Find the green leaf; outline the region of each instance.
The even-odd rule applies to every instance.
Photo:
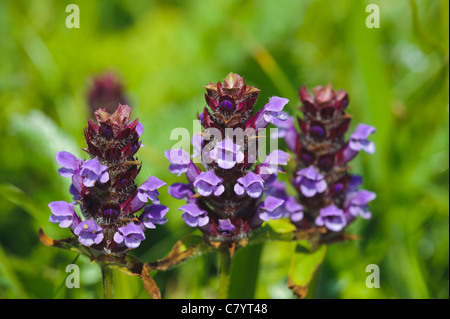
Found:
[[[270,220],[266,223],[271,227],[274,232],[282,234],[291,233],[295,231],[296,229],[295,225],[294,225],[287,219],[279,219],[275,220]]]
[[[289,271],[288,286],[298,298],[304,298],[308,291],[308,286],[318,268],[324,259],[326,252],[326,245],[322,245],[313,251],[309,242],[305,241],[300,241],[297,245],[291,261],[291,266]]]

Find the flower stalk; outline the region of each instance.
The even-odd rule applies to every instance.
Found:
[[[217,298],[220,299],[227,299],[229,295],[229,290],[231,273],[231,269],[232,259],[229,252],[228,251],[224,251],[220,253],[219,252],[220,259],[220,263],[219,284]]]
[[[101,266],[102,280],[103,294],[103,298],[106,299],[112,299],[113,297],[113,269],[110,268],[109,265],[102,263]]]

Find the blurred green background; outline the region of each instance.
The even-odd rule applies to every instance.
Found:
[[[191,128],[196,113],[205,106],[203,85],[221,80],[232,70],[262,90],[256,108],[262,107],[272,95],[289,98],[288,111],[298,115],[297,89],[304,84],[310,87],[327,83],[349,92],[352,129],[360,122],[375,126],[378,132],[372,137],[378,149],[374,155],[361,154],[353,163],[354,172],[364,176],[364,188],[377,192],[377,199],[370,205],[374,217],[368,221],[359,220],[349,228],[349,232],[361,236],[361,240],[331,245],[310,289],[309,298],[449,298],[449,126],[448,1],[356,1],[281,1],[265,0],[243,1],[60,1],[54,0],[14,1],[0,0],[0,298],[98,298],[102,297],[100,268],[83,257],[76,259],[75,253],[44,247],[38,240],[39,226],[52,238],[66,238],[70,232],[49,222],[48,202],[69,199],[68,180],[58,176],[55,154],[62,149],[86,158],[81,149],[85,146],[83,132],[89,112],[86,96],[91,78],[110,70],[121,79],[133,113],[146,127],[142,139],[145,146],[138,154],[143,166],[137,182],[142,182],[151,174],[169,183],[185,180],[170,174],[163,152],[176,142],[168,138],[175,127]],[[234,256],[230,297],[240,298],[293,298],[286,285],[292,247],[290,243],[268,243],[242,249]],[[215,298],[217,289],[217,256],[205,255],[189,261],[172,270],[153,275],[165,298]],[[163,188],[160,202],[170,207],[168,224],[147,232],[147,239],[132,253],[146,261],[153,261],[166,255],[176,241],[192,231],[182,220],[177,208],[185,202],[172,199]],[[115,298],[148,298],[140,280],[115,271]],[[64,286],[66,265],[74,262],[81,268],[81,289],[68,289]],[[66,29],[66,5],[77,3],[80,9],[80,29]],[[367,264],[377,264],[380,268],[380,288],[368,289],[365,284]],[[366,27],[366,5],[376,3],[380,9],[380,29]]]

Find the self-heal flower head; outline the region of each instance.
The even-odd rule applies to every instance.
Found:
[[[56,201],[52,202],[48,205],[52,213],[49,219],[51,223],[59,223],[60,228],[65,228],[69,227],[74,228],[78,225],[80,221],[79,217],[75,213],[73,204],[62,201]]]
[[[165,218],[166,213],[168,212],[169,208],[163,205],[152,205],[150,206],[146,206],[141,216],[140,215],[140,219],[145,227],[148,228],[152,229],[156,228],[155,224],[162,225],[166,223],[167,222],[167,218]]]
[[[213,150],[210,152],[210,156],[217,164],[220,168],[225,169],[230,169],[234,167],[238,163],[242,163],[244,159],[244,154],[240,149],[241,147],[233,142],[230,138],[226,138],[221,142],[217,143]]]
[[[102,165],[97,158],[95,158],[85,162],[82,167],[80,174],[84,177],[83,181],[83,185],[87,187],[92,187],[97,181],[102,184],[106,183],[109,179],[108,166]]]
[[[207,104],[197,117],[202,127],[201,132],[197,132],[192,141],[194,152],[193,158],[201,155],[201,165],[196,165],[191,161],[184,169],[188,184],[177,183],[169,187],[169,192],[174,198],[186,200],[187,204],[181,208],[183,218],[190,227],[198,227],[204,236],[204,240],[219,249],[226,248],[232,255],[235,248],[242,247],[251,236],[251,233],[263,223],[260,214],[266,219],[280,218],[286,211],[283,206],[284,200],[273,198],[265,198],[266,187],[276,179],[278,172],[282,170],[281,166],[287,164],[290,155],[280,150],[272,150],[264,162],[260,159],[258,149],[266,135],[260,131],[270,123],[275,124],[289,119],[283,108],[289,100],[279,97],[272,97],[262,109],[255,112],[254,105],[260,90],[255,87],[248,85],[244,79],[235,73],[230,73],[222,82],[210,83],[206,87],[205,99]]]
[[[133,222],[131,222],[125,226],[118,228],[117,232],[115,233],[113,238],[115,242],[119,244],[124,243],[126,247],[133,249],[138,247],[140,245],[141,241],[145,239],[145,236],[143,230]]]
[[[201,227],[206,225],[209,221],[209,216],[208,218],[207,212],[199,208],[196,204],[192,203],[190,203],[180,207],[178,210],[184,211],[183,215],[182,213],[182,217],[188,226],[193,227],[197,227],[197,226]]]
[[[222,179],[215,175],[213,171],[206,171],[208,172],[203,172],[199,174],[192,185],[197,188],[197,192],[201,195],[206,197],[212,194],[215,196],[220,196],[225,190],[224,186],[222,185],[223,179]]]
[[[253,198],[259,198],[262,194],[264,190],[264,180],[258,175],[252,172],[248,172],[245,176],[238,179],[234,187],[234,190],[237,195],[243,195],[245,192],[249,196]]]
[[[188,167],[191,161],[188,153],[182,149],[172,149],[165,152],[165,156],[169,161],[171,163],[169,167],[170,172],[179,176],[184,173],[188,172]]]
[[[116,260],[124,260],[129,250],[138,246],[141,240],[145,239],[144,232],[148,229],[163,224],[167,221],[165,217],[168,208],[160,204],[158,197],[160,188],[167,184],[155,177],[149,177],[139,188],[135,181],[143,165],[133,156],[143,144],[139,139],[144,131],[144,127],[137,119],[130,121],[131,108],[126,105],[119,105],[113,114],[108,113],[105,109],[99,109],[94,113],[96,121],[89,119],[84,133],[87,146],[84,150],[89,154],[90,160],[84,161],[67,152],[59,152],[56,157],[57,162],[63,167],[58,172],[63,176],[72,178],[72,183],[69,190],[74,198],[74,203],[54,202],[49,205],[52,212],[49,220],[53,223],[57,223],[62,227],[69,227],[78,240],[80,244],[89,248],[83,249],[82,253],[86,255],[92,260],[101,260],[105,255]],[[73,207],[75,203],[80,206],[81,215],[76,213]],[[147,206],[139,216],[139,212],[146,204],[151,206]]]
[[[357,190],[359,191],[348,193],[344,206],[346,210],[351,216],[356,217],[359,215],[364,219],[371,219],[371,214],[368,208],[368,203],[376,198],[376,194],[372,192],[365,190]]]
[[[59,174],[63,177],[72,177],[80,171],[83,163],[82,159],[79,159],[75,156],[69,152],[63,151],[57,153],[56,158],[57,163],[62,167],[58,170]]]
[[[318,226],[324,226],[331,231],[336,232],[341,231],[346,225],[346,221],[343,210],[337,207],[333,204],[332,204],[324,208],[320,209],[320,215],[316,218],[315,223]]]
[[[297,172],[295,180],[296,185],[300,190],[302,194],[306,197],[312,197],[319,193],[323,193],[327,189],[327,185],[323,175],[318,172],[315,167],[311,165],[307,168],[301,170]]]
[[[91,220],[86,220],[78,224],[78,226],[74,230],[74,234],[78,236],[78,239],[81,244],[88,247],[92,246],[94,244],[100,244],[104,237],[103,232],[103,228],[98,225],[94,220],[90,219]]]

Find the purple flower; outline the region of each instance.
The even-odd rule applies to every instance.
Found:
[[[150,228],[152,229],[156,228],[155,224],[162,225],[166,223],[168,219],[164,217],[168,211],[170,209],[169,208],[163,205],[152,205],[150,206],[146,206],[140,218],[146,228]]]
[[[144,231],[138,226],[132,222],[131,222],[125,226],[118,228],[118,231],[115,233],[113,238],[115,242],[119,244],[123,242],[125,243],[125,245],[129,248],[136,248],[140,245],[141,241],[145,239]]]
[[[233,141],[229,138],[227,138],[221,142],[216,144],[214,148],[210,153],[210,157],[217,163],[220,168],[225,169],[230,169],[234,167],[238,163],[242,163],[244,159],[244,155],[242,151],[240,151],[240,146],[233,143]]]
[[[187,172],[189,164],[190,164],[190,157],[188,153],[182,149],[173,149],[165,151],[165,156],[169,161],[171,163],[169,167],[170,172],[179,176],[184,173]]]
[[[259,167],[259,173],[263,175],[267,175],[276,174],[280,171],[280,165],[287,165],[287,163],[289,159],[289,154],[283,151],[280,150],[276,150],[269,154],[268,154],[263,162]]]
[[[275,133],[274,135],[272,132],[271,137],[273,139],[280,138],[284,138],[285,142],[289,149],[293,152],[295,152],[297,143],[298,135],[296,129],[294,125],[294,118],[290,116],[288,116],[286,120],[275,119],[273,123],[278,129]]]
[[[51,209],[52,214],[49,219],[53,224],[59,223],[59,226],[63,228],[71,227],[73,230],[81,221],[77,215],[74,210],[74,206],[72,203],[68,203],[63,201],[54,201],[47,206]]]
[[[266,193],[274,197],[285,200],[282,206],[282,208],[284,211],[283,217],[289,217],[293,223],[298,222],[302,220],[304,216],[304,210],[303,206],[298,203],[295,197],[288,195],[285,188],[285,184],[277,180],[275,180],[268,185],[267,184],[267,189]]]
[[[168,187],[168,193],[173,197],[177,199],[184,199],[188,201],[189,201],[191,197],[195,194],[194,189],[191,184],[176,183]]]
[[[138,124],[137,124],[135,129],[137,134],[139,137],[143,134],[144,130],[144,127],[139,121]]]
[[[151,176],[139,187],[136,195],[132,201],[132,210],[135,211],[139,210],[148,202],[149,198],[153,203],[158,204],[160,203],[159,198],[158,200],[159,193],[157,189],[167,184],[159,179],[155,177]]]
[[[56,153],[56,160],[59,165],[63,167],[58,170],[60,176],[65,177],[71,177],[80,172],[81,167],[83,163],[82,159],[78,159],[72,154],[68,152],[63,151]]]
[[[282,217],[283,215],[283,211],[282,206],[285,200],[277,198],[268,195],[258,208],[259,218],[264,221],[267,221],[271,219],[278,219]]]
[[[344,161],[348,162],[355,157],[358,152],[362,150],[367,153],[371,154],[375,152],[375,146],[374,142],[368,140],[369,135],[375,133],[376,129],[371,126],[363,124],[359,124],[351,135],[347,146],[344,150]]]
[[[368,209],[368,203],[376,198],[376,194],[372,192],[365,190],[360,190],[358,191],[349,193],[346,198],[344,206],[346,210],[351,216],[356,217],[359,215],[364,219],[371,219],[371,214]]]
[[[202,148],[203,138],[201,134],[194,134],[191,142],[193,146],[193,151],[192,158],[195,158],[201,155]]]
[[[229,233],[233,232],[235,230],[235,226],[231,223],[229,219],[220,219],[219,218],[218,223],[219,221],[218,230],[222,232]]]
[[[91,220],[86,220],[78,224],[78,225],[74,230],[74,234],[78,236],[78,239],[81,244],[89,247],[94,244],[99,244],[103,240],[104,236],[102,232],[103,228],[96,224],[95,220],[89,219]]]
[[[332,204],[324,208],[320,209],[320,215],[316,218],[315,223],[318,226],[324,226],[328,229],[332,231],[337,232],[343,229],[346,225],[346,221],[343,210],[339,208]]]
[[[283,108],[289,101],[288,99],[274,96],[269,101],[257,115],[255,121],[255,129],[265,128],[269,123],[273,123],[277,120],[286,120],[288,116],[285,112],[282,112]]]
[[[237,195],[244,195],[244,191],[249,196],[253,198],[259,198],[263,192],[264,188],[264,180],[258,175],[252,172],[248,172],[245,176],[238,179],[234,187],[234,190]]]
[[[99,181],[101,184],[106,183],[109,179],[108,166],[102,165],[97,158],[95,158],[85,162],[82,166],[81,174],[84,178],[83,183],[86,187],[90,187],[94,186],[95,182]]]
[[[209,223],[209,218],[206,211],[200,209],[197,205],[193,203],[189,203],[180,207],[178,210],[184,211],[183,215],[182,213],[182,217],[186,223],[188,225],[191,227],[195,227],[199,226],[200,227],[204,226]]]
[[[317,171],[313,165],[312,165],[307,168],[301,170],[297,172],[295,180],[297,187],[299,187],[302,194],[307,197],[312,197],[319,193],[324,192],[327,188],[327,184],[323,176],[319,173]]]
[[[188,168],[185,174],[187,179],[189,181],[192,185],[201,172],[199,168],[192,162],[191,161],[188,165]]]
[[[304,216],[304,214],[303,210],[304,210],[303,206],[299,204],[293,196],[288,196],[284,203],[284,208],[293,223],[294,223],[298,222],[302,220]]]
[[[212,194],[219,197],[223,193],[225,189],[223,185],[222,186],[223,179],[216,176],[213,171],[206,171],[208,172],[203,172],[194,180],[193,186],[197,188],[197,192],[201,195],[206,197]]]
[[[350,137],[349,142],[349,147],[353,150],[358,151],[363,150],[370,154],[375,152],[375,144],[367,139],[369,135],[375,133],[376,129],[371,126],[363,124],[359,124],[354,131]]]

